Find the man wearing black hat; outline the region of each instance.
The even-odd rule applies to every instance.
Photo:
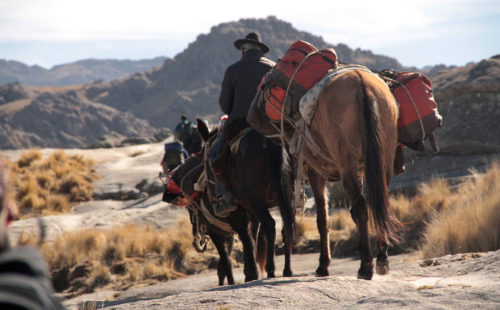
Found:
[[[269,71],[276,63],[262,56],[269,51],[269,47],[261,41],[260,34],[251,31],[245,38],[236,40],[233,45],[241,51],[242,55],[241,59],[227,68],[225,72],[220,95],[219,102],[221,109],[228,117],[224,124],[223,130],[223,134],[216,139],[210,151],[210,160],[213,167],[217,167],[217,160],[224,151],[227,146],[227,142],[243,129],[249,126],[246,120],[247,114],[260,82],[265,73]],[[226,216],[236,208],[229,194],[219,182],[216,182],[216,197],[222,197],[216,209],[217,216]]]

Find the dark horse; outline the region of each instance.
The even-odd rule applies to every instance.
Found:
[[[202,138],[206,142],[200,155],[189,158],[186,162],[173,172],[169,181],[179,185],[183,191],[167,190],[166,194],[170,197],[192,195],[194,191],[194,185],[204,172],[208,179],[207,186],[202,195],[200,209],[205,209],[203,213],[204,219],[212,225],[207,226],[214,234],[215,228],[214,220],[228,224],[239,236],[244,248],[244,265],[245,281],[258,280],[258,273],[254,253],[254,241],[257,231],[257,224],[260,225],[258,257],[261,267],[264,263],[268,278],[275,276],[274,254],[275,230],[275,222],[268,209],[278,205],[284,223],[285,259],[284,276],[291,276],[292,272],[290,264],[290,259],[293,242],[293,233],[295,221],[294,211],[290,203],[291,186],[285,172],[287,156],[282,147],[265,140],[263,136],[253,130],[247,133],[242,139],[237,152],[228,162],[227,176],[230,181],[229,189],[235,197],[239,207],[226,218],[218,218],[214,215],[212,205],[215,200],[211,198],[213,191],[213,176],[206,153],[218,130],[209,133],[208,129],[204,123],[198,120],[198,129]],[[219,251],[229,283],[233,282],[231,268],[227,255],[227,251],[221,251],[216,243],[217,236],[210,234],[211,238]],[[218,232],[219,236],[224,235],[229,236],[227,229],[225,233]],[[249,220],[252,224],[252,230],[249,230]],[[266,244],[266,248],[261,248],[261,244]],[[221,277],[219,272],[219,285]]]
[[[196,191],[195,187],[204,169],[201,154],[194,154],[170,173],[167,177],[167,186],[162,199],[164,201],[178,206],[182,206],[188,209],[195,239],[193,245],[197,251],[202,252],[206,249],[206,240],[201,240],[203,236],[208,235],[214,244],[220,256],[217,269],[219,286],[223,285],[226,277],[229,285],[234,284],[231,261],[229,257],[231,253],[234,241],[234,231],[229,223],[228,218],[217,218],[214,213],[211,207],[210,190],[208,186],[201,190]],[[246,215],[237,209],[233,215],[236,221],[240,220],[246,223]],[[244,236],[249,235],[243,228],[240,233]]]
[[[303,128],[303,145],[296,154],[303,152],[309,182],[313,192],[317,209],[317,224],[320,235],[321,252],[319,266],[316,271],[320,275],[328,275],[328,267],[331,261],[328,231],[328,217],[325,191],[327,180],[341,180],[345,191],[351,201],[351,215],[356,225],[360,237],[359,246],[361,254],[361,265],[358,271],[358,278],[371,280],[373,273],[373,259],[368,236],[368,204],[376,224],[378,253],[377,258],[377,273],[384,274],[389,271],[387,249],[391,241],[398,241],[397,233],[403,227],[394,215],[389,204],[388,186],[392,178],[394,158],[397,145],[397,127],[398,109],[395,99],[387,86],[380,78],[364,69],[358,67],[354,69],[341,72],[324,86],[319,95],[316,109],[309,126]],[[283,114],[282,124],[273,128],[284,128],[285,132],[278,132],[286,142],[290,142],[293,134],[301,130],[294,122]],[[250,123],[262,122],[263,108],[257,96],[250,111],[257,111],[247,117]],[[366,183],[367,201],[363,192],[363,178]]]

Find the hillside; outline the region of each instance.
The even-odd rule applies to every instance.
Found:
[[[97,80],[102,80],[109,81],[127,76],[134,73],[146,71],[157,66],[161,66],[166,57],[157,57],[153,59],[131,60],[99,59],[87,59],[65,64],[55,66],[49,69],[44,68],[36,65],[30,66],[17,61],[11,60],[0,59],[0,85],[16,82],[26,86],[61,86],[90,83]]]
[[[104,136],[114,134],[124,138],[129,137],[152,137],[156,131],[147,121],[138,119],[127,112],[119,111],[109,106],[99,103],[90,101],[81,95],[78,90],[65,90],[61,92],[27,90],[16,84],[10,84],[3,88],[4,92],[0,89],[0,144],[2,149],[28,148],[35,147],[81,147],[88,146]]]
[[[200,34],[195,41],[173,59],[166,61],[161,68],[108,83],[99,83],[88,87],[87,96],[91,99],[107,104],[123,111],[128,111],[141,118],[147,119],[154,126],[162,126],[173,127],[178,121],[180,114],[184,113],[193,117],[200,117],[214,120],[216,115],[220,115],[218,100],[224,70],[232,63],[238,60],[240,55],[233,45],[234,41],[252,31],[258,31],[261,35],[263,41],[270,46],[271,50],[266,56],[275,61],[279,59],[293,42],[300,39],[307,41],[319,48],[333,47],[337,52],[340,61],[351,63],[358,63],[366,65],[373,69],[378,70],[385,68],[401,69],[401,65],[395,59],[359,49],[353,50],[343,43],[335,45],[324,41],[321,37],[295,29],[292,24],[271,16],[265,19],[243,19],[236,22],[223,23],[212,28],[208,34]]]

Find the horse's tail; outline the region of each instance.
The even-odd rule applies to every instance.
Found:
[[[386,172],[386,167],[384,163],[384,149],[382,145],[382,125],[376,99],[372,93],[368,93],[361,74],[357,72],[361,82],[361,93],[364,133],[365,173],[368,203],[372,212],[379,236],[389,243],[392,241],[398,241],[398,233],[401,229],[402,225],[392,211],[389,200],[389,193]],[[386,163],[388,165],[393,163]]]
[[[283,146],[277,145],[268,140],[267,143],[270,156],[270,164],[271,180],[273,188],[277,196],[280,212],[287,237],[286,241],[291,242],[288,244],[293,244],[293,239],[295,227],[295,211],[291,201],[292,185],[291,181],[292,179],[292,170],[290,166],[288,153]]]
[[[259,268],[262,275],[264,272],[265,266],[267,262],[267,240],[264,232],[259,225],[259,227],[256,239],[256,260],[259,266]]]

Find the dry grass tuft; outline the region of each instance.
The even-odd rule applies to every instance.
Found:
[[[38,149],[34,149],[21,154],[17,162],[18,167],[22,168],[31,166],[34,162],[41,160],[42,156],[42,152]]]
[[[35,149],[23,153],[16,162],[9,164],[11,178],[10,182],[15,193],[15,199],[20,209],[21,217],[29,217],[59,213],[64,213],[69,211],[73,202],[87,201],[92,199],[93,186],[92,182],[96,180],[97,176],[94,169],[95,163],[91,160],[86,159],[80,155],[76,155],[68,156],[64,151],[60,150],[56,151],[44,160],[42,160],[41,150]]]
[[[296,234],[295,238],[297,239],[296,242],[299,242],[304,239],[317,238],[319,235],[317,231],[316,218],[311,216],[298,216],[296,219]]]
[[[336,231],[347,230],[351,230],[356,227],[354,222],[349,211],[345,209],[335,209],[335,212],[330,216],[329,227],[332,230]]]
[[[500,163],[494,163],[486,173],[475,173],[467,180],[458,186],[452,187],[445,179],[435,179],[419,186],[417,195],[411,198],[401,195],[390,196],[390,202],[395,214],[405,225],[405,229],[402,233],[401,242],[390,249],[392,254],[421,250],[423,257],[427,258],[463,252],[488,251],[500,249],[500,191]],[[334,247],[333,255],[340,256],[357,254],[358,232],[349,212],[345,209],[334,208],[334,212],[329,218],[329,225],[331,241]],[[309,244],[305,248],[310,250],[313,246],[313,240],[304,240],[310,237],[318,239],[317,230],[314,224],[315,216],[306,220],[311,224],[305,225],[298,220],[298,225],[304,238],[300,242]],[[371,220],[369,230],[372,248],[376,249],[375,241],[376,235]],[[319,249],[318,245],[314,244],[315,248]]]
[[[200,254],[195,252],[192,246],[192,234],[190,220],[186,217],[178,221],[175,228],[167,230],[159,230],[146,226],[127,224],[108,230],[91,229],[67,233],[52,241],[42,245],[41,251],[51,269],[55,288],[59,291],[69,293],[73,296],[92,292],[101,288],[120,290],[154,283],[180,277],[187,273],[193,273],[201,270],[199,265],[203,265],[206,270],[209,261],[213,258],[215,250],[211,249],[212,253],[206,255],[204,260],[200,258]],[[30,236],[22,234],[18,244],[36,244],[37,240]],[[196,266],[192,266],[192,257],[196,257]]]
[[[446,200],[447,209],[433,213],[424,235],[425,241],[421,247],[422,257],[427,258],[457,253],[495,250],[500,249],[500,163],[494,163],[485,174],[474,173],[470,179],[459,186],[456,191],[451,193]]]

